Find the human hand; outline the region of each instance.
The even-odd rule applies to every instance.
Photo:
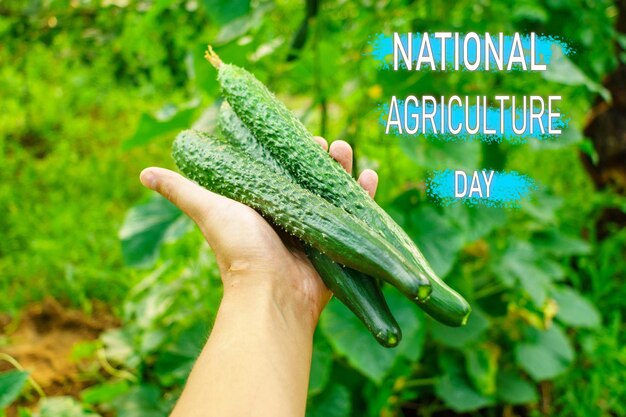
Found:
[[[224,285],[224,295],[250,290],[260,295],[267,290],[277,304],[293,303],[304,312],[309,312],[312,325],[316,324],[320,314],[330,297],[330,293],[305,255],[299,242],[277,231],[256,211],[246,205],[207,190],[177,173],[166,169],[152,167],[142,171],[140,178],[143,185],[160,193],[193,219],[214,251]],[[329,154],[351,173],[353,155],[351,147],[345,141],[334,141],[330,147]],[[377,174],[371,170],[364,170],[358,181],[373,198],[378,182]],[[316,136],[316,140],[326,150],[328,145],[325,139]]]

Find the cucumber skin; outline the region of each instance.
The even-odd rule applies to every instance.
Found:
[[[282,176],[272,171],[262,164],[253,160],[234,147],[202,132],[187,130],[180,133],[174,142],[172,154],[177,166],[184,175],[210,190],[254,208],[275,224],[328,256],[334,261],[386,281],[395,286],[409,298],[416,299],[423,296],[425,286],[417,284],[413,278],[413,271],[395,249],[358,219]]]
[[[218,69],[218,79],[224,95],[237,115],[266,150],[290,172],[298,184],[356,216],[382,235],[420,270],[419,275],[420,283],[430,281],[433,290],[428,300],[419,304],[421,308],[438,321],[451,326],[460,326],[465,324],[471,311],[470,307],[466,300],[442,281],[432,269],[413,241],[395,222],[389,215],[376,204],[348,173],[316,144],[311,135],[298,119],[260,82],[249,72],[233,65],[222,63]]]
[[[389,309],[381,290],[376,280],[369,276],[350,268],[342,267],[320,252],[307,245],[305,249],[307,256],[312,263],[327,286],[343,304],[347,306],[365,325],[380,344],[386,347],[396,347],[402,338],[401,329]]]
[[[308,258],[316,269],[326,286],[332,291],[334,295],[356,315],[380,344],[386,347],[395,347],[400,341],[402,336],[400,327],[389,309],[380,287],[375,279],[353,269],[343,267],[307,244],[304,248]],[[218,128],[225,140],[259,162],[276,172],[290,179],[290,174],[271,157],[259,143],[236,115],[225,101],[221,106],[218,118]]]

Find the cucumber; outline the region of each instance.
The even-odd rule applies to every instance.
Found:
[[[469,304],[460,295],[450,288],[437,276],[415,244],[387,213],[378,206],[345,170],[315,143],[311,135],[302,124],[266,87],[247,71],[233,65],[223,63],[210,47],[205,57],[218,71],[218,79],[223,93],[237,115],[274,159],[287,169],[298,184],[357,217],[379,233],[415,267],[419,270],[419,282],[430,282],[432,286],[432,294],[427,301],[420,304],[421,308],[434,318],[448,325],[457,326],[465,324],[471,311]]]
[[[389,309],[380,287],[375,279],[350,268],[343,267],[310,246],[306,245],[305,252],[325,284],[341,302],[349,308],[363,323],[379,343],[387,348],[395,346],[401,341],[401,331],[399,326]],[[263,163],[269,168],[290,179],[290,174],[271,157],[258,143],[256,139],[234,113],[228,103],[224,102],[220,109],[218,120],[218,128],[224,139],[258,162]]]
[[[414,279],[415,270],[408,265],[398,251],[360,220],[281,175],[272,171],[233,146],[205,133],[188,130],[180,133],[174,142],[172,154],[178,168],[189,178],[210,190],[254,208],[276,225],[327,255],[334,261],[390,283],[411,299],[418,300],[427,298],[431,288]]]

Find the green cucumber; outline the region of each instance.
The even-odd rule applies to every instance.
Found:
[[[334,261],[388,282],[396,287],[408,297],[415,300],[426,298],[430,292],[430,287],[415,280],[415,270],[408,265],[398,251],[360,220],[300,186],[249,157],[234,146],[202,132],[188,130],[180,133],[173,144],[173,157],[179,169],[189,178],[210,190],[254,208],[275,224],[328,256]]]
[[[469,304],[460,295],[450,288],[437,276],[415,244],[387,213],[378,206],[345,170],[315,143],[311,135],[302,124],[266,87],[247,71],[233,65],[223,63],[210,47],[206,54],[206,58],[218,71],[218,79],[224,95],[237,115],[267,151],[290,172],[298,184],[361,219],[370,227],[378,232],[408,260],[419,272],[419,282],[430,282],[432,286],[432,294],[428,300],[420,304],[421,308],[434,318],[448,325],[457,326],[465,324],[471,311]]]
[[[389,309],[380,287],[375,279],[353,269],[343,267],[313,248],[307,245],[305,249],[307,256],[314,266],[325,284],[341,302],[349,308],[363,323],[380,344],[387,347],[397,346],[401,339],[401,331],[399,326]],[[258,162],[263,163],[269,168],[290,179],[290,174],[271,157],[258,143],[256,139],[234,113],[228,103],[224,102],[220,109],[218,120],[218,128],[224,139]]]

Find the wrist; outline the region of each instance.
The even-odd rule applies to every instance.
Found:
[[[317,324],[323,305],[310,294],[302,283],[292,280],[282,279],[275,274],[258,271],[254,272],[250,271],[231,271],[223,275],[224,293],[222,304],[229,306],[234,306],[235,310],[240,312],[244,309],[255,315],[274,314],[279,316],[288,326],[306,331],[312,334]]]

